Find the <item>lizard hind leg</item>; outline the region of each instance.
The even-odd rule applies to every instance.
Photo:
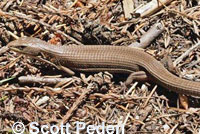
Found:
[[[134,80],[143,81],[147,81],[148,79],[146,72],[142,71],[136,71],[138,72],[134,72],[129,75],[125,82],[125,84],[126,86],[131,84],[133,81]]]

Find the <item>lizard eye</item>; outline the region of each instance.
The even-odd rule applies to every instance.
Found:
[[[27,46],[18,46],[18,49],[23,50],[27,49]]]

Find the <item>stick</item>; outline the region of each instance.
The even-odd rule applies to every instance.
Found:
[[[156,23],[158,24],[155,24],[141,37],[139,42],[135,42],[128,46],[130,47],[134,47],[145,48],[158,36],[164,31],[164,26],[160,23]]]

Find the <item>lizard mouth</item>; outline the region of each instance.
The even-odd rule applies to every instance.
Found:
[[[40,61],[51,65],[57,68],[58,69],[59,69],[56,64],[55,64],[52,62],[50,61],[52,60],[50,56],[42,52],[38,51],[33,51],[29,50],[32,49],[26,46],[16,46],[18,47],[9,46],[9,49],[20,54],[22,54],[28,56],[32,58]]]
[[[24,51],[26,47],[25,46],[21,46],[17,48],[12,46],[9,46],[9,49],[15,52],[23,54],[29,54],[25,51]]]
[[[16,46],[18,47],[12,46],[8,46],[10,50],[11,50],[18,53],[30,56],[37,56],[35,57],[41,56],[41,55],[40,51],[32,51],[32,48],[30,48],[26,46]]]

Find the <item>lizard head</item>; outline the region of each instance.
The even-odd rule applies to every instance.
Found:
[[[46,42],[36,38],[30,37],[22,37],[18,39],[10,42],[7,46],[9,47],[9,49],[22,54],[35,56],[39,55],[39,54],[41,51],[40,47],[41,45],[45,45],[48,43]]]
[[[26,55],[34,59],[36,59],[40,61],[45,62],[57,68],[58,68],[55,64],[50,62],[52,59],[50,52],[49,53],[46,51],[44,50],[55,51],[55,46],[47,43],[47,42],[44,41],[37,38],[29,37],[22,37],[16,40],[12,41],[6,45],[10,48],[9,49],[14,51],[18,53]]]

